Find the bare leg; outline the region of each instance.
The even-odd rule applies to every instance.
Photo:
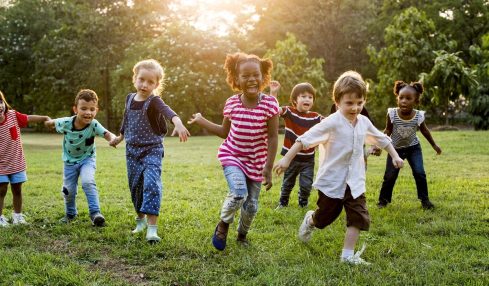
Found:
[[[13,195],[13,204],[14,212],[17,213],[21,213],[22,211],[22,192],[21,194],[22,187],[22,183],[18,183],[16,184],[11,184],[11,187]]]
[[[8,183],[0,183],[0,215],[2,215],[3,214],[4,202],[5,197],[7,193],[8,187]]]
[[[359,237],[360,231],[359,229],[353,226],[349,226],[351,227],[347,227],[347,230],[345,236],[344,245],[343,249],[354,250],[355,248],[356,242],[357,242]]]
[[[147,216],[148,220],[148,224],[151,225],[156,225],[157,223],[158,216],[154,215],[152,215],[148,214]],[[138,215],[139,217],[139,214]]]

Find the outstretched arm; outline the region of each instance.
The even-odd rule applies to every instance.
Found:
[[[52,119],[48,116],[32,115],[28,115],[28,120],[29,124],[31,122],[37,123],[44,122],[51,120]]]
[[[267,153],[267,160],[263,170],[263,178],[264,176],[263,184],[268,191],[272,186],[272,169],[273,165],[276,155],[278,143],[278,126],[279,124],[278,115],[275,115],[268,120],[267,125],[268,146]]]
[[[287,152],[285,156],[281,159],[274,165],[273,170],[278,175],[279,175],[284,172],[289,167],[290,163],[295,156],[303,149],[303,145],[301,141],[296,141],[293,145]]]
[[[202,113],[197,113],[192,115],[192,117],[188,122],[188,124],[192,124],[195,123],[209,131],[211,133],[220,137],[224,139],[228,137],[227,136],[229,132],[231,124],[230,120],[226,117],[223,118],[223,120],[222,125],[219,125],[212,122],[204,118],[201,114]]]
[[[189,132],[183,124],[181,120],[178,116],[173,116],[172,119],[172,121],[175,126],[175,127],[171,135],[171,136],[175,136],[177,133],[181,142],[186,142],[190,134]]]
[[[440,155],[442,152],[441,148],[436,144],[430,132],[425,123],[426,122],[422,122],[422,123],[420,126],[420,130],[421,132],[431,145],[438,155]]]
[[[45,127],[46,127],[52,130],[53,129],[55,128],[55,122],[54,120],[49,118],[48,120],[44,121],[44,123]]]

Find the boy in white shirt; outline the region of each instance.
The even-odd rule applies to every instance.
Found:
[[[315,228],[323,229],[336,220],[344,207],[346,213],[347,227],[341,261],[356,264],[370,264],[360,257],[363,249],[355,254],[354,250],[361,230],[365,231],[369,230],[370,218],[366,205],[365,192],[365,164],[363,156],[363,147],[364,143],[376,145],[384,149],[391,155],[393,164],[397,168],[402,168],[403,162],[392,145],[390,138],[375,128],[368,118],[360,114],[365,102],[367,89],[361,75],[353,71],[347,71],[340,76],[334,85],[333,98],[338,111],[323,120],[297,139],[295,144],[290,148],[288,152],[273,168],[278,175],[285,171],[294,157],[300,150],[311,148],[319,145],[320,151],[319,161],[320,166],[313,186],[319,190],[318,207],[315,211],[308,211],[299,230],[299,239],[305,242],[309,241]]]

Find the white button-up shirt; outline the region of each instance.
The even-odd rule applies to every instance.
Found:
[[[365,164],[363,154],[363,147],[364,143],[375,145],[385,149],[392,141],[388,136],[381,132],[372,124],[368,118],[362,115],[358,115],[355,127],[338,111],[321,121],[297,139],[296,141],[301,142],[305,150],[319,145],[319,169],[314,182],[313,186],[330,198],[337,198],[339,199],[344,197],[347,183],[350,187],[353,198],[357,198],[365,192]]]

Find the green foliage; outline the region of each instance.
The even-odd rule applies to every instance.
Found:
[[[380,210],[374,207],[382,180],[386,157],[369,157],[366,195],[372,222],[370,231],[362,232],[358,246],[366,241],[367,247],[362,257],[373,264],[368,267],[343,265],[339,261],[345,230],[345,212],[327,229],[315,231],[309,244],[298,242],[297,231],[306,211],[315,208],[318,193],[313,191],[308,209],[298,208],[297,192],[293,191],[289,207],[276,211],[282,178],[274,176],[272,190],[261,192],[259,210],[248,237],[251,244],[245,248],[235,242],[237,219],[230,229],[227,248],[223,253],[213,249],[210,239],[219,218],[219,211],[228,189],[221,167],[216,158],[217,149],[222,140],[216,137],[191,137],[189,142],[182,144],[175,138],[166,138],[162,178],[164,187],[161,214],[158,221],[158,231],[163,239],[157,246],[145,243],[144,235],[131,235],[135,216],[128,189],[123,145],[113,150],[103,139],[97,138],[97,168],[96,177],[102,211],[107,220],[106,228],[95,228],[90,225],[86,199],[80,188],[77,199],[79,217],[69,225],[57,223],[64,213],[64,205],[61,193],[63,164],[60,159],[62,136],[56,135],[22,134],[28,169],[29,181],[23,185],[24,212],[30,225],[18,227],[0,228],[0,284],[13,285],[489,285],[487,248],[489,213],[489,202],[487,198],[489,150],[488,132],[432,132],[433,136],[445,152],[437,157],[426,140],[421,139],[431,199],[438,207],[433,211],[423,211],[416,197],[415,183],[408,165],[401,170],[395,187],[393,202],[389,207]],[[4,214],[9,218],[12,210],[11,191],[6,196]]]
[[[465,101],[465,98],[469,96],[471,89],[477,85],[475,71],[467,67],[462,59],[458,55],[461,53],[449,53],[442,50],[433,52],[436,56],[434,65],[429,74],[424,73],[420,75],[426,90],[426,95],[431,98],[432,103],[436,106],[442,106],[445,119],[445,124],[448,125],[449,114],[455,115],[457,111],[455,107],[457,101]]]
[[[273,60],[274,65],[273,74],[273,78],[277,80],[281,83],[281,91],[279,95],[279,102],[284,105],[290,104],[289,99],[292,89],[297,84],[303,82],[308,82],[313,85],[317,92],[317,96],[315,102],[315,109],[327,115],[327,106],[331,104],[331,100],[327,98],[327,94],[328,84],[324,78],[324,74],[323,69],[324,59],[320,58],[310,58],[306,45],[299,41],[293,34],[289,33],[284,41],[277,41],[275,48],[268,51],[264,56]]]
[[[392,89],[396,80],[402,80],[407,82],[418,81],[420,72],[429,72],[434,63],[435,56],[432,51],[437,49],[441,46],[445,45],[445,36],[437,32],[434,22],[427,17],[425,13],[413,7],[405,10],[394,18],[393,22],[386,28],[384,38],[386,46],[378,51],[371,47],[369,48],[369,52],[372,62],[376,64],[378,68],[377,77],[379,81],[375,87],[374,94],[370,99],[369,106],[375,119],[385,115],[385,111],[387,107],[395,105],[395,97],[393,96]]]
[[[476,64],[471,68],[474,69],[477,76],[478,85],[471,89],[468,110],[471,116],[470,121],[476,130],[489,130],[489,34],[482,37],[482,47],[475,45],[471,47],[471,57]]]

